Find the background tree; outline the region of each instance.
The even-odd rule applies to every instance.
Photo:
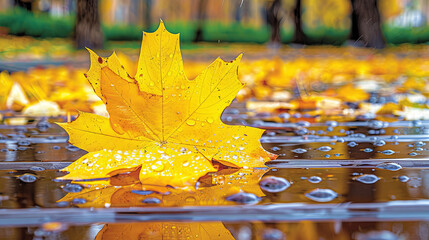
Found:
[[[352,20],[351,39],[357,41],[361,42],[364,46],[369,47],[380,49],[385,47],[385,41],[382,33],[381,26],[381,22],[380,13],[378,7],[378,0],[351,0],[352,8]]]
[[[82,48],[86,47],[91,48],[102,48],[103,44],[104,38],[101,28],[99,13],[98,4],[98,0],[77,0],[77,4],[76,21],[74,31],[74,36],[77,48]]]
[[[197,27],[195,35],[194,42],[204,41],[203,40],[203,29],[206,17],[207,1],[208,0],[199,0],[198,2],[197,21]]]
[[[294,34],[292,42],[295,43],[302,44],[306,44],[307,42],[307,40],[304,32],[302,26],[302,9],[301,0],[296,0],[295,3],[295,5],[293,11],[293,16],[295,28]]]
[[[268,1],[267,14],[267,22],[269,25],[271,29],[271,33],[270,42],[273,43],[279,43],[281,42],[280,33],[280,25],[282,20],[281,7],[281,1],[279,0],[274,0],[272,1]]]

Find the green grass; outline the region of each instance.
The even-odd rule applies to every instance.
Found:
[[[57,18],[44,13],[32,13],[22,9],[18,8],[4,12],[0,13],[0,26],[7,27],[11,35],[24,35],[42,38],[65,38],[72,37],[75,19],[73,16]],[[203,26],[203,40],[210,42],[232,42],[255,43],[265,43],[269,41],[270,35],[270,30],[268,26],[257,27],[244,25],[239,23],[233,23],[227,24],[219,22],[206,22]],[[382,29],[387,42],[391,44],[412,43],[424,43],[429,42],[429,26],[416,28],[396,27],[384,24]],[[304,31],[308,38],[309,44],[328,44],[341,45],[347,40],[350,33],[350,29],[337,29],[326,27],[309,28],[304,26]],[[128,25],[102,26],[106,41],[134,41],[141,40],[143,30],[150,31],[154,31],[157,27],[159,23],[155,23],[147,29],[138,26]],[[174,33],[180,33],[182,43],[189,43],[194,40],[197,27],[197,22],[192,21],[188,22],[181,21],[165,23],[167,28]],[[293,36],[293,28],[283,28],[281,31],[281,41],[284,43],[290,43]],[[132,44],[133,49],[135,44]]]
[[[27,35],[29,36],[46,38],[59,37],[61,38],[70,37],[73,29],[74,18],[72,17],[54,18],[48,15],[44,14],[33,14],[25,10],[19,9],[21,8],[17,8],[10,11],[4,12],[0,15],[0,26],[6,27],[9,29],[9,33],[15,35]]]
[[[384,24],[382,28],[386,41],[391,44],[414,43],[424,43],[429,42],[429,26],[421,27],[410,28],[406,27],[395,27],[390,25]]]
[[[350,29],[338,29],[327,27],[320,27],[314,28],[304,27],[303,30],[306,35],[308,39],[309,44],[323,44],[342,45],[348,38],[350,33]]]

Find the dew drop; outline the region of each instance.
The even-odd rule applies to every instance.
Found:
[[[279,151],[281,149],[278,147],[272,147],[271,150],[274,151]]]
[[[194,126],[196,123],[196,121],[191,119],[189,119],[186,121],[187,125],[192,126]]]
[[[76,198],[72,200],[72,204],[85,204],[87,202],[86,199],[80,198]]]
[[[347,145],[350,147],[354,147],[358,145],[356,142],[349,142]]]
[[[151,168],[152,170],[156,172],[160,172],[164,170],[165,167],[161,161],[157,161],[159,162],[155,162],[157,163],[151,166]]]
[[[392,171],[396,171],[402,169],[402,166],[396,163],[382,163],[376,166],[376,167],[380,169],[383,169]]]
[[[83,189],[81,185],[68,183],[69,184],[66,184],[63,188],[64,191],[70,193],[74,193],[81,192]]]
[[[285,190],[291,186],[290,182],[285,179],[280,177],[268,176],[263,178],[262,178],[259,183],[260,186],[262,190],[269,192],[280,192]]]
[[[154,86],[154,82],[150,81],[149,84],[150,86]]]
[[[316,150],[327,152],[327,151],[331,151],[333,149],[331,147],[327,146],[321,146],[323,147],[320,147]]]
[[[331,201],[337,197],[338,196],[337,193],[330,189],[321,189],[317,188],[305,194],[306,197],[314,201],[319,202],[327,202]]]
[[[180,150],[181,153],[186,153],[187,149],[187,148],[182,147]]]
[[[68,149],[66,150],[73,152],[78,151],[81,149],[75,146],[71,145],[64,148]]]
[[[393,150],[385,150],[381,152],[386,155],[391,155],[395,153]]]
[[[307,179],[307,180],[312,183],[320,183],[322,180],[322,178],[318,176],[312,176]]]
[[[31,144],[31,143],[29,140],[25,139],[20,139],[17,144],[23,146],[27,146]]]
[[[24,182],[29,183],[35,182],[37,179],[37,177],[35,175],[31,174],[24,174],[20,176],[17,178]]]
[[[338,126],[338,122],[334,121],[326,121],[325,124],[326,126],[331,127],[337,127]]]
[[[373,149],[369,148],[366,148],[362,151],[369,153],[369,152],[373,152]]]
[[[257,204],[260,200],[261,199],[254,194],[250,193],[240,192],[241,193],[234,194],[225,198],[227,201],[231,201],[239,204],[243,204],[250,205]]]
[[[386,144],[384,140],[379,139],[377,140],[373,143],[373,145],[378,146],[384,146]]]
[[[302,129],[297,130],[294,132],[298,135],[304,135],[308,133],[308,130],[306,128],[302,128]]]
[[[354,178],[354,180],[358,181],[362,183],[368,184],[372,184],[378,181],[380,178],[375,175],[371,174],[365,174]]]
[[[422,121],[418,120],[414,120],[413,119],[412,124],[414,127],[418,127],[422,126]]]
[[[300,121],[296,123],[297,126],[304,127],[309,127],[310,125],[310,123],[306,121]]]
[[[142,199],[142,203],[149,204],[160,204],[161,202],[161,200],[157,198],[147,198],[143,200]]]
[[[192,204],[196,202],[196,198],[191,196],[189,198],[188,196],[185,200],[186,203],[188,204]]]
[[[181,164],[183,165],[181,166],[188,167],[190,163],[188,162],[190,161],[185,161]]]
[[[40,132],[44,132],[51,127],[51,124],[49,122],[42,120],[43,121],[39,121],[36,125],[36,127]]]
[[[215,121],[211,118],[207,118],[206,121],[211,124],[212,123]]]
[[[398,177],[398,180],[401,182],[408,182],[410,179],[408,176],[402,175]]]
[[[143,196],[148,195],[149,195],[155,192],[151,191],[145,190],[131,190],[131,193],[134,193],[140,195],[145,195]]]
[[[427,144],[421,141],[418,142],[414,143],[414,146],[417,147],[422,147],[426,145]]]
[[[306,149],[298,148],[293,150],[292,151],[292,152],[300,154],[307,152],[307,150]]]
[[[413,152],[412,152],[407,155],[414,156],[419,155],[417,153]]]
[[[30,170],[33,171],[44,171],[45,169],[45,168],[37,166],[34,166],[30,167]]]
[[[368,123],[368,127],[375,129],[380,129],[388,126],[388,123],[385,123],[381,121],[377,120],[372,120]]]
[[[285,237],[282,231],[277,229],[265,229],[263,232],[262,240],[284,240],[285,238]]]

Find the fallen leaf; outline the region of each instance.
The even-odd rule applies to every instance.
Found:
[[[153,33],[143,33],[143,41],[136,76],[132,77],[127,73],[115,54],[107,58],[100,57],[90,50],[91,66],[86,75],[95,92],[105,102],[110,118],[103,117],[88,113],[81,113],[75,122],[60,124],[68,133],[72,144],[90,152],[63,170],[71,173],[61,178],[75,180],[111,177],[115,173],[141,167],[139,178],[142,184],[170,185],[176,187],[192,187],[199,178],[209,172],[215,171],[212,164],[212,159],[232,167],[265,167],[264,163],[276,156],[265,151],[259,143],[263,130],[245,126],[232,126],[224,124],[220,119],[223,110],[229,105],[243,85],[237,78],[238,65],[242,55],[232,62],[226,62],[218,58],[193,80],[188,80],[183,70],[183,64],[179,44],[179,35],[169,33],[161,22],[159,28]]]
[[[345,101],[350,102],[358,102],[367,100],[370,96],[370,94],[359,88],[355,88],[352,84],[347,84],[347,85],[340,87],[337,92],[339,98],[341,98]]]

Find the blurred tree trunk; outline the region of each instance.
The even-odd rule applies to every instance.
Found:
[[[280,33],[280,24],[282,20],[281,11],[281,1],[279,0],[273,0],[269,5],[267,9],[267,23],[270,25],[271,31],[270,43],[279,43],[281,42]]]
[[[369,47],[380,49],[385,47],[385,41],[381,29],[381,20],[380,14],[378,8],[378,0],[351,0],[352,8],[352,26],[351,39],[353,40],[362,42],[364,46]]]
[[[144,9],[144,26],[148,29],[150,28],[152,24],[151,19],[152,0],[148,0],[144,1],[145,6]]]
[[[198,2],[198,6],[197,19],[198,19],[196,32],[195,35],[194,42],[198,42],[203,41],[203,28],[206,17],[206,14],[207,0],[199,0]]]
[[[91,48],[102,48],[103,44],[104,38],[101,28],[100,21],[98,5],[98,0],[77,0],[77,11],[76,22],[74,31],[74,35],[77,48],[82,48],[86,47]]]
[[[32,10],[32,0],[14,0],[14,5],[17,6],[18,6],[31,12]]]
[[[295,6],[293,12],[293,16],[295,25],[295,29],[293,38],[292,42],[294,43],[303,44],[307,44],[307,39],[305,34],[302,28],[302,9],[301,0],[296,0],[295,2]]]

